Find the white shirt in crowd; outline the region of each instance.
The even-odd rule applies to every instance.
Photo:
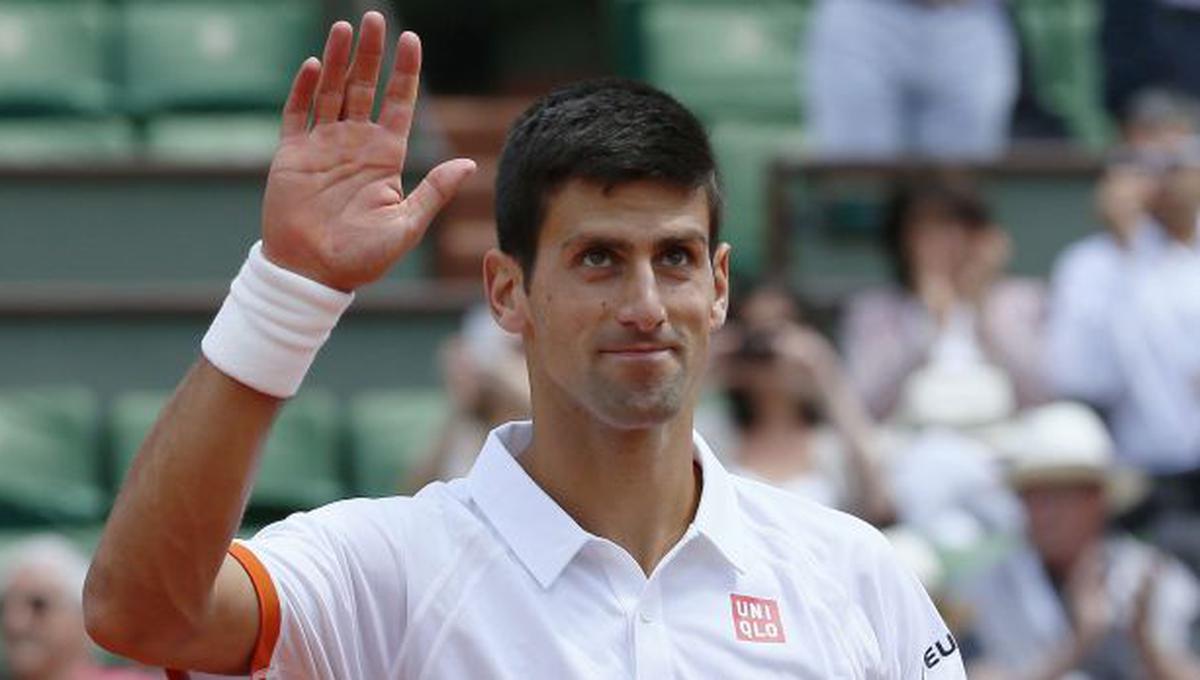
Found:
[[[491,679],[634,678],[872,678],[965,678],[958,647],[915,577],[903,568],[882,535],[859,520],[726,472],[699,435],[695,435],[695,454],[703,473],[703,489],[694,522],[648,578],[628,553],[614,543],[586,532],[526,474],[515,458],[531,441],[532,424],[515,422],[492,432],[467,478],[432,484],[413,497],[344,501],[273,524],[236,549],[249,551],[262,564],[251,570],[267,621],[278,621],[278,640],[266,640],[267,668],[256,669],[256,678],[487,678]]]
[[[1169,473],[1200,468],[1200,241],[1190,247],[1169,239],[1156,224],[1145,224],[1136,232],[1128,249],[1122,248],[1109,234],[1096,234],[1070,247],[1055,266],[1048,333],[1047,371],[1055,388],[1065,396],[1085,400],[1105,410],[1117,444],[1119,460],[1152,472]]]

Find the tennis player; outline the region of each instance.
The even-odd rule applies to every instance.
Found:
[[[262,440],[357,289],[379,278],[419,242],[427,226],[475,168],[468,159],[446,161],[406,195],[400,181],[421,63],[418,37],[403,33],[377,120],[371,117],[386,32],[382,15],[367,13],[352,57],[353,27],[333,24],[321,59],[302,64],[283,112],[282,140],[265,189],[262,232],[202,344],[202,355],[180,384],[138,454],[109,520],[86,584],[86,620],[94,639],[118,654],[163,667],[265,678],[375,679],[380,678],[963,678],[957,644],[915,578],[900,566],[882,536],[863,522],[727,473],[692,427],[710,337],[726,316],[730,249],[718,241],[720,199],[712,154],[701,124],[675,100],[647,86],[612,79],[569,86],[540,100],[513,125],[500,161],[496,210],[500,247],[484,260],[485,298],[498,325],[524,338],[532,396],[532,419],[493,430],[467,478],[430,485],[413,497],[342,501],[269,526],[248,542],[232,542],[251,488]]]

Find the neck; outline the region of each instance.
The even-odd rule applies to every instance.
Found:
[[[532,445],[517,459],[533,480],[588,532],[609,539],[626,550],[648,575],[682,536],[695,515],[700,495],[700,474],[694,463],[691,408],[686,408],[670,422],[642,429],[626,429],[609,426],[561,399],[534,404],[534,427]]]

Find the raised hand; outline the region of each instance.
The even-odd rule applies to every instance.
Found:
[[[476,167],[469,159],[454,159],[435,167],[411,194],[405,195],[401,180],[417,96],[421,58],[421,44],[415,33],[403,32],[398,41],[395,60],[377,121],[371,119],[387,28],[382,14],[369,12],[363,16],[357,48],[351,61],[353,29],[346,21],[332,24],[321,61],[309,57],[296,74],[283,114],[280,146],[272,162],[264,198],[262,235],[265,255],[274,263],[334,288],[348,292],[382,277],[395,262],[417,245],[429,224]]]

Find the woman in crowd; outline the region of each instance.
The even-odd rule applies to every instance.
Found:
[[[797,304],[787,291],[778,287],[764,287],[753,292],[737,307],[738,313],[717,347],[717,373],[725,389],[737,432],[735,471],[846,511],[879,525],[892,521],[892,503],[879,473],[874,426],[847,381],[835,350],[819,333],[801,322]]]
[[[1039,283],[1007,276],[1004,272],[1012,247],[1007,233],[991,220],[986,203],[966,179],[942,173],[917,175],[898,183],[885,210],[884,241],[896,284],[860,293],[850,300],[844,318],[843,337],[848,375],[873,416],[883,419],[893,414],[905,378],[920,366],[939,361],[987,362],[1003,368],[1014,381],[1020,407],[1044,401],[1040,364],[1043,290]]]

